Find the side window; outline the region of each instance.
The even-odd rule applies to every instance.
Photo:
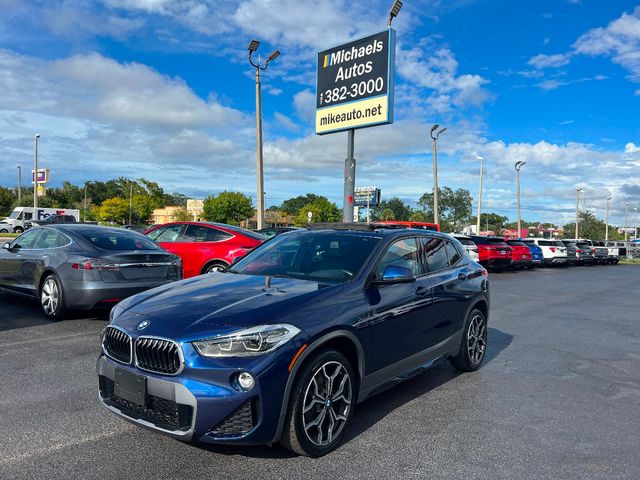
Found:
[[[448,254],[449,264],[452,266],[456,265],[461,259],[462,255],[456,247],[452,242],[446,242],[446,249]]]
[[[225,240],[232,237],[232,235],[212,227],[193,225],[188,225],[185,232],[182,237],[181,241],[190,242],[215,242]]]
[[[148,238],[156,242],[176,242],[180,233],[182,229],[182,225],[172,225],[162,228],[160,228],[148,234]]]
[[[433,272],[441,270],[449,266],[449,262],[447,253],[443,239],[437,238],[432,238],[427,240],[426,239],[425,250],[425,257],[429,272]]]
[[[422,270],[419,255],[419,250],[416,238],[405,238],[397,241],[390,245],[377,267],[376,274],[376,278],[382,278],[384,272],[387,267],[392,266],[401,267],[409,269],[414,276],[418,276],[424,273]]]
[[[34,242],[40,231],[36,229],[34,230],[30,230],[26,232],[16,239],[11,243],[11,247],[14,248],[29,249],[33,248]]]
[[[54,248],[58,247],[63,246],[69,243],[68,238],[61,234],[53,230],[47,229],[43,229],[41,235],[37,239],[34,244],[33,248],[38,249],[43,249]]]

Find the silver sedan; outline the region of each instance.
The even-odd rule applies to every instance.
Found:
[[[139,233],[123,229],[84,224],[66,224],[29,229],[10,243],[5,243],[0,250],[0,289],[7,292],[39,299],[45,316],[53,320],[60,320],[71,310],[87,310],[97,308],[108,308],[130,295],[182,278],[182,265],[179,257],[166,251]]]

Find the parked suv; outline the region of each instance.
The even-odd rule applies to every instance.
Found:
[[[99,400],[107,409],[129,421],[180,440],[224,444],[269,444],[278,442],[299,455],[320,456],[332,451],[344,438],[357,404],[400,380],[422,371],[425,367],[447,359],[460,371],[478,370],[486,354],[489,310],[489,282],[486,270],[466,255],[461,244],[447,235],[424,230],[379,228],[375,225],[327,224],[274,237],[234,264],[227,272],[200,276],[134,296],[116,305],[102,336],[102,351],[97,362]]]
[[[543,256],[543,265],[567,265],[567,257],[566,248],[561,241],[552,239],[536,238],[530,238],[530,240],[541,248]]]
[[[566,239],[566,240],[586,245],[588,245],[591,250],[594,257],[595,263],[602,264],[606,264],[610,263],[609,254],[608,248],[603,246],[596,245],[596,243],[589,239]]]
[[[511,256],[511,248],[505,242],[503,238],[499,237],[492,237],[472,235],[470,237],[477,246],[479,254],[479,263],[486,267],[498,270],[509,267],[512,263]]]
[[[576,264],[581,265],[592,265],[596,262],[591,248],[588,244],[584,243],[577,242],[575,243],[576,249]]]
[[[455,234],[452,236],[461,243],[464,247],[467,253],[471,259],[477,262],[479,261],[479,252],[478,248],[471,238],[471,237],[465,235]]]
[[[529,249],[531,253],[532,265],[537,267],[543,265],[543,260],[544,260],[541,248],[531,240],[528,238],[521,238],[520,241],[526,245]]]
[[[511,257],[512,261],[512,267],[515,269],[531,268],[533,264],[532,259],[531,251],[527,245],[520,241],[511,239],[505,241],[512,249]]]
[[[575,242],[567,240],[562,240],[561,243],[565,246],[567,255],[567,264],[575,266],[577,263],[577,251]]]

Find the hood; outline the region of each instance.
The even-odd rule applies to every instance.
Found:
[[[312,281],[226,273],[204,275],[162,286],[130,297],[119,304],[115,309],[112,323],[129,331],[135,336],[144,334],[189,340],[208,336],[228,333],[239,329],[257,325],[287,321],[287,317],[299,316],[300,308],[316,298],[335,294],[344,285],[327,285]],[[144,320],[149,320],[149,325],[141,331],[136,328]]]

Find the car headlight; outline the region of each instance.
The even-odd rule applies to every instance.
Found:
[[[284,324],[276,324],[274,325],[264,325],[242,330],[229,334],[192,342],[193,345],[199,354],[206,357],[236,357],[255,356],[264,354],[273,351],[296,336],[301,331],[292,325]]]

